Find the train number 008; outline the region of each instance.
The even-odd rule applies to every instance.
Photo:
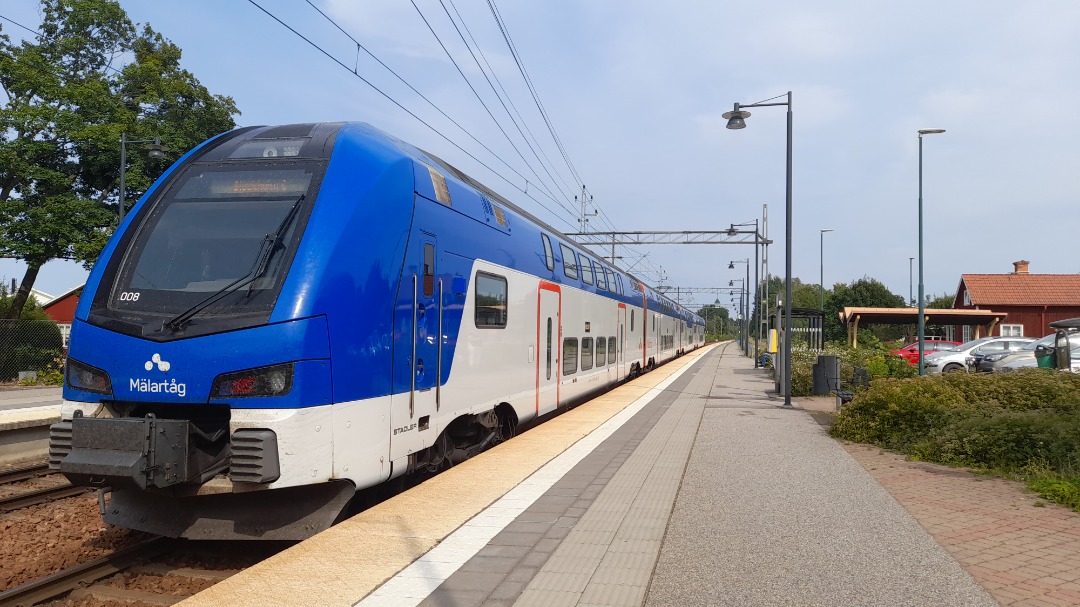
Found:
[[[140,294],[139,292],[122,292],[119,297],[119,301],[129,301],[134,302],[139,300]]]

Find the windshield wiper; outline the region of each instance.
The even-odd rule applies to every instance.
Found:
[[[182,330],[196,315],[225,297],[245,286],[253,283],[267,271],[270,262],[276,252],[284,248],[282,241],[286,233],[294,221],[306,196],[302,194],[293,204],[288,213],[281,221],[274,234],[266,234],[261,242],[258,255],[247,273],[221,288],[183,312],[164,323],[163,327],[175,332]]]

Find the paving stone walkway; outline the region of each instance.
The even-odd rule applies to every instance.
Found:
[[[1021,483],[974,474],[967,471],[929,463],[908,461],[903,456],[866,445],[846,444],[845,449],[985,588],[1003,605],[1029,607],[1080,605],[1080,514],[1046,501],[1026,491]]]

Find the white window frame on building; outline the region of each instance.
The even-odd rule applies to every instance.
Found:
[[[1004,337],[1024,337],[1024,326],[1021,324],[1002,324],[1000,327],[1000,335]]]

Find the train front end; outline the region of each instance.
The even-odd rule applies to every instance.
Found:
[[[322,273],[318,260],[328,246],[317,230],[320,197],[327,198],[328,168],[340,125],[295,125],[230,132],[197,148],[171,168],[133,210],[96,265],[84,291],[72,330],[61,420],[51,431],[50,463],[75,483],[102,488],[101,506],[106,522],[163,535],[195,538],[301,539],[330,525],[355,492],[355,483],[334,473],[332,350],[327,317],[318,310]],[[366,475],[376,479],[383,473],[375,469]]]

